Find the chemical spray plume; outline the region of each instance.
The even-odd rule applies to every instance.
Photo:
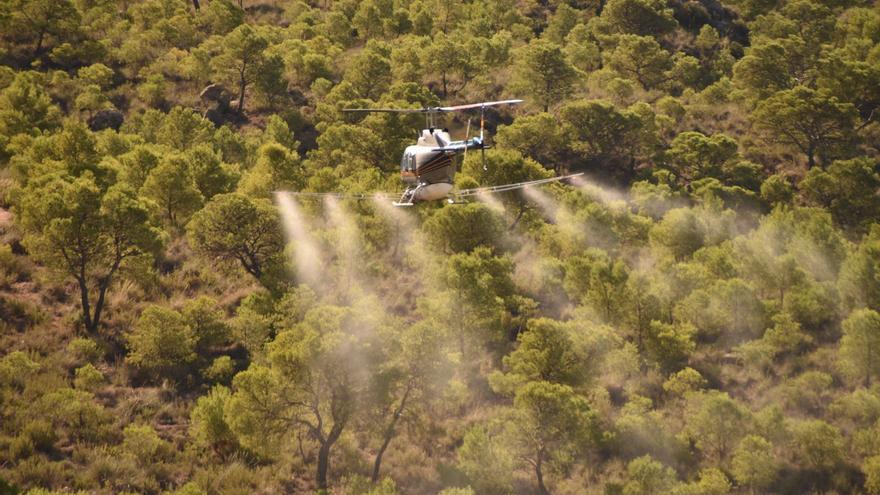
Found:
[[[356,293],[366,295],[370,292],[366,289],[370,284],[365,279],[365,273],[360,269],[364,264],[360,230],[358,228],[350,213],[340,204],[338,199],[328,195],[324,200],[324,207],[328,217],[328,225],[334,234],[331,245],[337,256],[338,262],[340,292],[354,291],[348,295],[354,297]]]
[[[491,209],[496,212],[500,214],[505,214],[506,209],[502,202],[495,197],[489,193],[479,194],[476,197],[477,199],[485,204]]]
[[[321,277],[323,263],[316,243],[308,231],[308,223],[299,206],[291,197],[289,193],[279,191],[274,194],[281,213],[283,226],[288,244],[293,244],[293,261],[296,268],[297,277],[300,282],[304,282],[316,289]]]
[[[597,201],[607,206],[623,206],[630,201],[627,193],[609,187],[603,186],[582,176],[571,178],[571,183],[586,195],[595,201]]]
[[[525,187],[523,190],[523,194],[530,200],[536,204],[544,217],[549,221],[555,223],[557,215],[560,205],[548,195],[534,187]]]

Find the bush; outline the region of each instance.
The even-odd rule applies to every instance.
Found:
[[[12,252],[11,246],[7,244],[0,245],[0,287],[7,287],[11,284],[19,280],[21,275],[22,267],[20,262]]]
[[[137,322],[134,331],[128,337],[130,352],[126,359],[129,363],[158,377],[167,378],[180,378],[186,370],[186,367],[196,359],[195,349],[196,339],[190,326],[186,324],[182,315],[176,311],[154,305],[144,310]]]
[[[0,359],[0,385],[5,384],[19,386],[24,386],[28,379],[30,377],[40,369],[40,365],[34,361],[26,354],[20,351],[15,351]]]
[[[75,372],[74,384],[75,388],[93,392],[99,388],[104,382],[105,376],[90,363],[86,364],[86,365],[76,369]]]
[[[143,425],[129,424],[123,431],[124,439],[122,445],[123,451],[131,454],[143,464],[153,462],[164,454],[168,448],[165,441],[161,439],[153,428],[148,425]]]
[[[862,470],[865,476],[865,488],[867,492],[872,495],[880,495],[880,456],[876,456],[866,459],[862,467]]]
[[[94,363],[98,361],[103,355],[103,351],[95,341],[88,338],[78,337],[70,341],[67,347],[67,352],[81,362]]]
[[[180,487],[174,491],[170,493],[173,495],[208,495],[208,492],[197,483],[195,482],[188,482]]]
[[[209,380],[218,383],[229,383],[236,372],[235,363],[230,356],[220,356],[214,360],[212,364],[204,371],[204,377]]]
[[[27,437],[31,442],[36,450],[47,453],[52,451],[55,443],[59,438],[52,424],[46,420],[36,419],[27,423],[22,430],[22,435]]]
[[[231,395],[229,389],[223,386],[215,386],[208,394],[199,398],[190,415],[190,435],[196,438],[198,442],[210,447],[219,455],[223,457],[233,452],[239,448],[238,441],[225,420],[225,406]]]

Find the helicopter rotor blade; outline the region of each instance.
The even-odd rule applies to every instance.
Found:
[[[505,100],[485,102],[461,105],[440,107],[427,107],[418,109],[412,108],[348,108],[342,109],[343,112],[350,113],[369,113],[373,112],[392,113],[415,113],[432,114],[449,112],[493,106],[506,105],[511,105],[520,103],[524,100],[518,99],[513,99],[509,100]]]
[[[348,113],[426,113],[427,109],[406,109],[384,108],[377,108],[373,109],[369,108],[344,108],[341,112]]]
[[[461,105],[454,106],[440,107],[437,108],[438,111],[447,112],[463,110],[486,107],[490,106],[509,105],[521,103],[524,100],[518,99],[513,99],[507,100],[485,102]]]

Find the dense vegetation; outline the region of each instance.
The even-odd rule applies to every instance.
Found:
[[[229,494],[327,492],[353,494],[569,494],[880,493],[880,8],[866,0],[550,0],[300,2],[289,0],[0,0],[0,494],[109,493]],[[494,141],[485,171],[476,152],[465,157],[457,186],[494,185],[583,170],[589,180],[502,195],[465,205],[424,204],[403,212],[368,201],[303,201],[286,206],[300,217],[282,222],[272,191],[398,191],[396,164],[422,122],[418,115],[342,115],[346,106],[416,106],[521,97],[523,107],[489,112]],[[463,135],[469,115],[455,115],[444,123]]]

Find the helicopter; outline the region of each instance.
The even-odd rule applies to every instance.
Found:
[[[513,190],[535,185],[565,180],[582,174],[575,174],[517,183],[453,191],[456,168],[454,157],[459,154],[465,155],[470,150],[480,150],[484,170],[486,170],[485,150],[490,148],[485,139],[485,110],[489,107],[522,103],[521,98],[450,106],[414,108],[343,108],[344,113],[383,113],[424,114],[426,121],[425,128],[418,134],[417,143],[406,147],[401,158],[400,167],[401,177],[406,186],[399,199],[393,202],[393,206],[412,206],[419,202],[433,201],[445,199],[452,204],[462,202],[465,197]],[[468,122],[465,138],[461,140],[452,140],[448,129],[436,127],[437,116],[443,113],[480,109],[480,129],[479,136],[470,137],[470,118]],[[356,199],[366,199],[368,195],[339,193],[312,193],[304,192],[297,195],[319,196],[352,197]],[[377,193],[369,196],[385,198],[390,194]]]

